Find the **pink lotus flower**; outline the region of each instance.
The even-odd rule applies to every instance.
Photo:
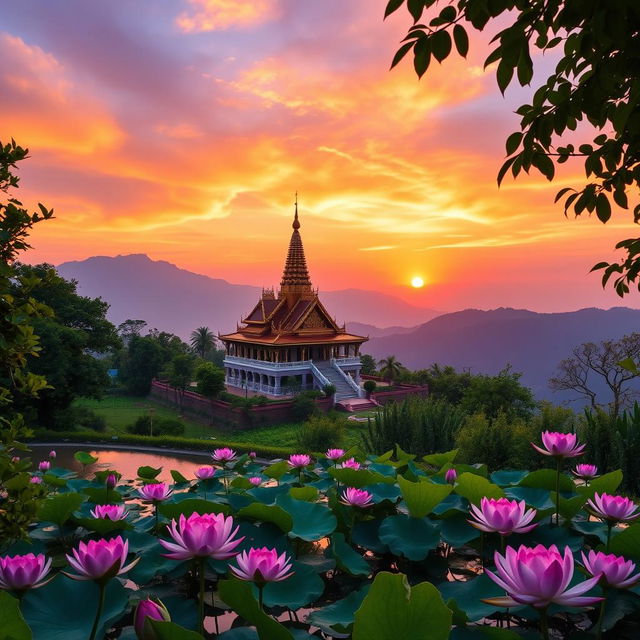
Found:
[[[134,629],[138,640],[157,640],[157,635],[147,620],[167,621],[171,621],[170,615],[166,607],[159,599],[153,598],[147,598],[138,602],[134,615]]]
[[[248,478],[249,482],[255,487],[261,486],[262,482],[262,478],[257,476],[253,476]]]
[[[537,526],[537,523],[530,524],[536,514],[536,509],[526,510],[526,504],[524,500],[519,502],[515,500],[511,501],[506,498],[493,499],[482,497],[480,508],[472,504],[470,508],[472,518],[468,520],[471,525],[484,532],[496,532],[503,536],[513,533],[527,533]]]
[[[451,468],[446,471],[445,476],[445,481],[450,484],[454,485],[457,479],[457,472],[455,469]]]
[[[577,477],[583,480],[588,481],[598,476],[598,468],[596,465],[586,464],[578,464],[571,472]]]
[[[344,456],[345,452],[343,449],[335,448],[333,449],[328,449],[325,454],[326,458],[330,460],[337,460]]]
[[[118,479],[116,475],[117,474],[111,474],[107,475],[106,480],[106,486],[108,490],[114,489],[117,484]]]
[[[310,464],[311,460],[310,456],[306,454],[294,454],[289,456],[288,464],[294,468],[298,468],[300,469]]]
[[[346,460],[340,464],[341,468],[349,468],[353,469],[358,470],[361,468],[361,463],[357,462],[353,457]]]
[[[166,500],[173,492],[166,483],[152,483],[143,485],[138,491],[139,495],[144,499],[156,503]]]
[[[124,541],[120,536],[109,540],[101,539],[97,541],[91,540],[87,543],[80,541],[78,548],[72,550],[72,555],[67,554],[66,557],[69,563],[78,575],[62,572],[67,576],[76,580],[92,580],[103,583],[116,576],[124,573],[131,569],[140,559],[139,557],[127,565],[126,561],[128,553],[128,541]]]
[[[257,453],[254,451],[250,451],[248,455],[252,460],[255,460],[257,456]]]
[[[14,456],[11,458],[11,462],[14,464],[16,464],[21,461],[19,460],[21,459],[20,456]]]
[[[50,469],[51,465],[52,464],[48,461],[41,461],[38,467],[40,472],[46,472]]]
[[[630,587],[640,582],[640,573],[631,576],[637,565],[631,561],[626,561],[623,557],[590,550],[587,556],[582,551],[582,556],[583,564],[588,573],[595,577],[600,576],[600,583],[606,586],[622,589]]]
[[[605,493],[601,494],[595,493],[593,499],[588,499],[587,503],[592,513],[603,520],[613,522],[630,522],[635,520],[640,517],[640,511],[637,505],[633,501],[626,497],[620,496],[613,496]]]
[[[485,568],[485,573],[497,584],[507,592],[508,597],[488,598],[482,601],[495,605],[508,607],[524,604],[543,609],[552,603],[575,607],[592,605],[604,599],[600,597],[590,597],[582,595],[598,584],[599,576],[591,578],[571,588],[567,589],[572,579],[574,571],[574,559],[569,547],[565,547],[563,556],[554,544],[548,549],[542,545],[531,548],[521,545],[517,551],[509,545],[504,556],[497,552],[493,555],[496,566],[496,573]]]
[[[295,573],[291,570],[292,564],[284,551],[280,556],[276,550],[264,547],[260,549],[256,548],[252,548],[239,554],[235,559],[239,567],[229,566],[235,576],[243,580],[252,581],[258,585],[263,586],[268,582],[283,581]]]
[[[585,446],[577,443],[577,437],[575,433],[565,433],[544,431],[541,435],[542,441],[544,448],[542,448],[531,442],[531,444],[535,450],[544,455],[551,456],[555,458],[567,458],[576,457],[583,454]]]
[[[200,480],[205,480],[213,478],[215,474],[216,470],[213,466],[203,466],[196,470],[195,473],[196,478]]]
[[[43,481],[41,477],[37,476],[32,476],[30,479],[30,483],[33,484],[42,484]]]
[[[49,453],[49,458],[52,459],[56,459],[57,455],[57,454],[55,450],[51,450]]]
[[[372,494],[364,490],[353,488],[348,488],[341,494],[341,498],[340,502],[348,506],[353,506],[363,508],[371,506],[373,498]]]
[[[128,512],[124,505],[98,505],[90,512],[93,518],[102,519],[107,519],[114,521],[124,520],[126,517]]]
[[[22,591],[31,588],[37,588],[42,586],[48,582],[46,578],[51,566],[52,559],[47,560],[44,554],[33,555],[33,552],[25,555],[21,555],[0,557],[0,588],[9,590]]]
[[[232,530],[234,523],[232,516],[226,517],[222,514],[208,514],[200,515],[194,512],[187,518],[182,514],[177,524],[174,518],[169,526],[169,531],[174,542],[159,540],[161,545],[170,552],[164,556],[177,560],[183,560],[193,558],[211,557],[217,559],[226,559],[238,554],[234,550],[242,541],[244,537],[234,539],[239,527]]]
[[[222,448],[218,448],[213,451],[212,457],[215,461],[223,463],[228,462],[232,460],[236,457],[236,453],[233,449],[226,447]]]

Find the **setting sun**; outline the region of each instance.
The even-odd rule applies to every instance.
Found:
[[[415,288],[421,288],[424,286],[424,282],[423,278],[417,276],[411,279],[411,286]]]

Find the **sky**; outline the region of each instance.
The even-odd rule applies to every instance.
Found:
[[[560,187],[583,183],[581,164],[567,165],[551,185],[539,174],[496,185],[496,176],[504,157],[504,139],[519,127],[515,109],[529,98],[529,88],[498,92],[493,69],[482,70],[491,34],[473,34],[467,60],[454,54],[441,66],[434,62],[419,82],[409,60],[389,72],[390,61],[412,20],[404,8],[383,22],[385,0],[289,0],[27,0],[3,4],[0,38],[0,142],[12,137],[32,155],[21,167],[20,200],[33,207],[38,201],[55,210],[56,219],[36,227],[27,261],[58,263],[94,256],[139,253],[230,282],[268,286],[278,285],[291,231],[294,195],[298,191],[302,235],[313,283],[322,290],[373,289],[396,295],[411,303],[443,311],[510,306],[549,312],[593,306],[640,306],[638,292],[621,300],[588,271],[597,261],[615,259],[615,242],[638,234],[628,213],[617,213],[605,227],[595,218],[568,219],[552,200]],[[538,77],[544,77],[554,60],[537,57]],[[419,290],[409,285],[416,275],[426,282]]]

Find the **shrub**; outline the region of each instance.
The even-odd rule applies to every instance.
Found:
[[[306,391],[297,395],[292,402],[291,413],[292,421],[297,422],[303,422],[319,411],[318,410],[314,400],[321,394],[315,391]]]
[[[57,431],[62,430],[70,431],[79,430],[91,430],[102,433],[106,431],[106,422],[103,416],[98,415],[91,409],[87,407],[77,406],[71,406],[57,414],[52,428]]]
[[[325,395],[325,396],[329,397],[333,396],[336,392],[336,386],[330,383],[329,384],[325,384],[322,388],[322,390]]]
[[[364,383],[363,387],[368,396],[369,395],[374,392],[377,387],[377,385],[376,381],[372,380],[366,380]]]
[[[163,418],[154,418],[153,421],[149,415],[142,415],[134,423],[125,427],[128,433],[139,435],[150,435],[159,436],[163,435],[174,436],[180,436],[184,434],[185,426],[179,420]]]
[[[296,436],[296,443],[300,451],[323,452],[330,447],[339,447],[344,439],[345,421],[343,417],[334,418],[323,415],[321,416],[314,416],[302,425]]]

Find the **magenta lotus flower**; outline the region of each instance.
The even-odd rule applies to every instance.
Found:
[[[593,499],[588,499],[587,503],[594,515],[606,521],[613,522],[631,522],[640,517],[640,512],[639,508],[633,501],[626,497],[620,496],[613,496],[605,493],[601,494],[595,493]]]
[[[484,532],[496,532],[503,536],[513,533],[527,533],[536,527],[538,523],[530,524],[537,513],[535,509],[526,509],[525,501],[510,500],[503,498],[497,499],[482,497],[480,508],[472,504],[470,508],[472,518],[468,520],[471,525]]]
[[[248,478],[249,482],[255,487],[261,486],[262,482],[262,478],[258,476],[253,476]]]
[[[102,539],[97,541],[91,540],[87,543],[80,541],[78,548],[72,549],[72,555],[66,554],[67,561],[78,574],[63,573],[74,580],[91,580],[104,583],[115,576],[123,574],[132,568],[141,558],[136,558],[133,562],[126,564],[128,552],[128,543],[119,536],[110,540]]]
[[[445,481],[450,484],[454,485],[457,479],[457,472],[455,469],[451,468],[446,471],[445,476]]]
[[[600,583],[604,586],[613,587],[619,589],[629,588],[640,581],[640,573],[631,576],[636,567],[635,563],[620,556],[590,550],[587,556],[582,551],[582,556],[583,564],[588,573],[594,577],[600,576]]]
[[[344,456],[345,452],[343,449],[335,448],[331,449],[328,449],[325,454],[326,458],[330,460],[337,460]]]
[[[291,467],[300,469],[310,464],[311,460],[310,456],[306,454],[294,454],[290,456],[288,462]]]
[[[23,591],[32,588],[38,588],[50,581],[46,577],[51,567],[52,559],[47,560],[44,554],[33,555],[33,552],[25,555],[21,555],[0,557],[0,588],[8,590]]]
[[[215,468],[211,466],[203,466],[196,470],[195,473],[196,478],[200,480],[205,480],[213,478],[216,472]]]
[[[166,483],[152,483],[143,485],[138,491],[139,495],[144,499],[156,503],[166,500],[173,492]]]
[[[33,484],[42,484],[43,481],[41,477],[37,476],[32,476],[30,479],[30,483]]]
[[[233,530],[234,522],[232,516],[226,517],[222,514],[208,514],[200,515],[194,512],[187,518],[182,514],[177,524],[174,518],[169,526],[169,531],[174,542],[159,540],[161,545],[170,552],[164,556],[177,560],[210,557],[217,559],[227,559],[239,553],[235,549],[242,541],[244,537],[233,539],[240,527],[236,526]]]
[[[341,464],[341,468],[349,468],[353,469],[358,470],[361,468],[361,463],[357,462],[353,457],[346,460]]]
[[[147,598],[138,602],[134,615],[134,629],[138,640],[157,640],[157,635],[149,623],[148,620],[164,621],[169,622],[171,619],[169,612],[163,603],[158,598]]]
[[[566,433],[543,431],[541,437],[544,448],[539,447],[534,443],[531,444],[535,450],[542,454],[556,458],[567,458],[576,457],[583,454],[585,445],[577,443],[577,437],[575,433]]]
[[[370,507],[373,503],[373,495],[365,490],[349,487],[341,495],[340,502],[348,506],[353,506],[363,508]]]
[[[51,465],[52,464],[48,461],[41,461],[38,467],[40,472],[46,472],[50,469]]]
[[[598,468],[596,465],[588,464],[577,464],[575,469],[570,470],[574,475],[580,479],[588,481],[598,476]]]
[[[57,454],[55,450],[51,450],[49,453],[49,458],[52,459],[56,459],[57,455]]]
[[[232,460],[236,457],[236,453],[233,449],[226,447],[222,448],[218,448],[213,451],[212,457],[215,461],[223,463],[228,462]]]
[[[118,479],[116,475],[117,474],[111,474],[107,475],[106,480],[106,486],[108,490],[114,489],[117,484]]]
[[[564,554],[560,553],[555,545],[548,548],[541,545],[531,548],[521,545],[518,550],[508,546],[504,556],[497,552],[494,556],[496,573],[485,568],[485,573],[497,584],[507,592],[508,597],[488,598],[482,601],[498,606],[510,607],[523,604],[542,609],[553,603],[565,606],[579,607],[592,605],[604,599],[600,597],[591,597],[583,595],[598,583],[600,576],[593,577],[568,589],[574,573],[574,560],[570,547],[565,547]]]
[[[128,512],[124,505],[97,505],[94,509],[90,511],[93,518],[102,519],[107,519],[113,521],[125,520]]]
[[[255,460],[257,456],[257,453],[254,451],[250,451],[248,455],[252,460]]]
[[[235,576],[243,580],[255,582],[258,586],[263,586],[268,582],[282,581],[290,577],[295,572],[291,570],[292,564],[284,551],[280,556],[276,549],[264,548],[252,548],[248,551],[241,552],[235,559],[239,567],[229,566]]]

